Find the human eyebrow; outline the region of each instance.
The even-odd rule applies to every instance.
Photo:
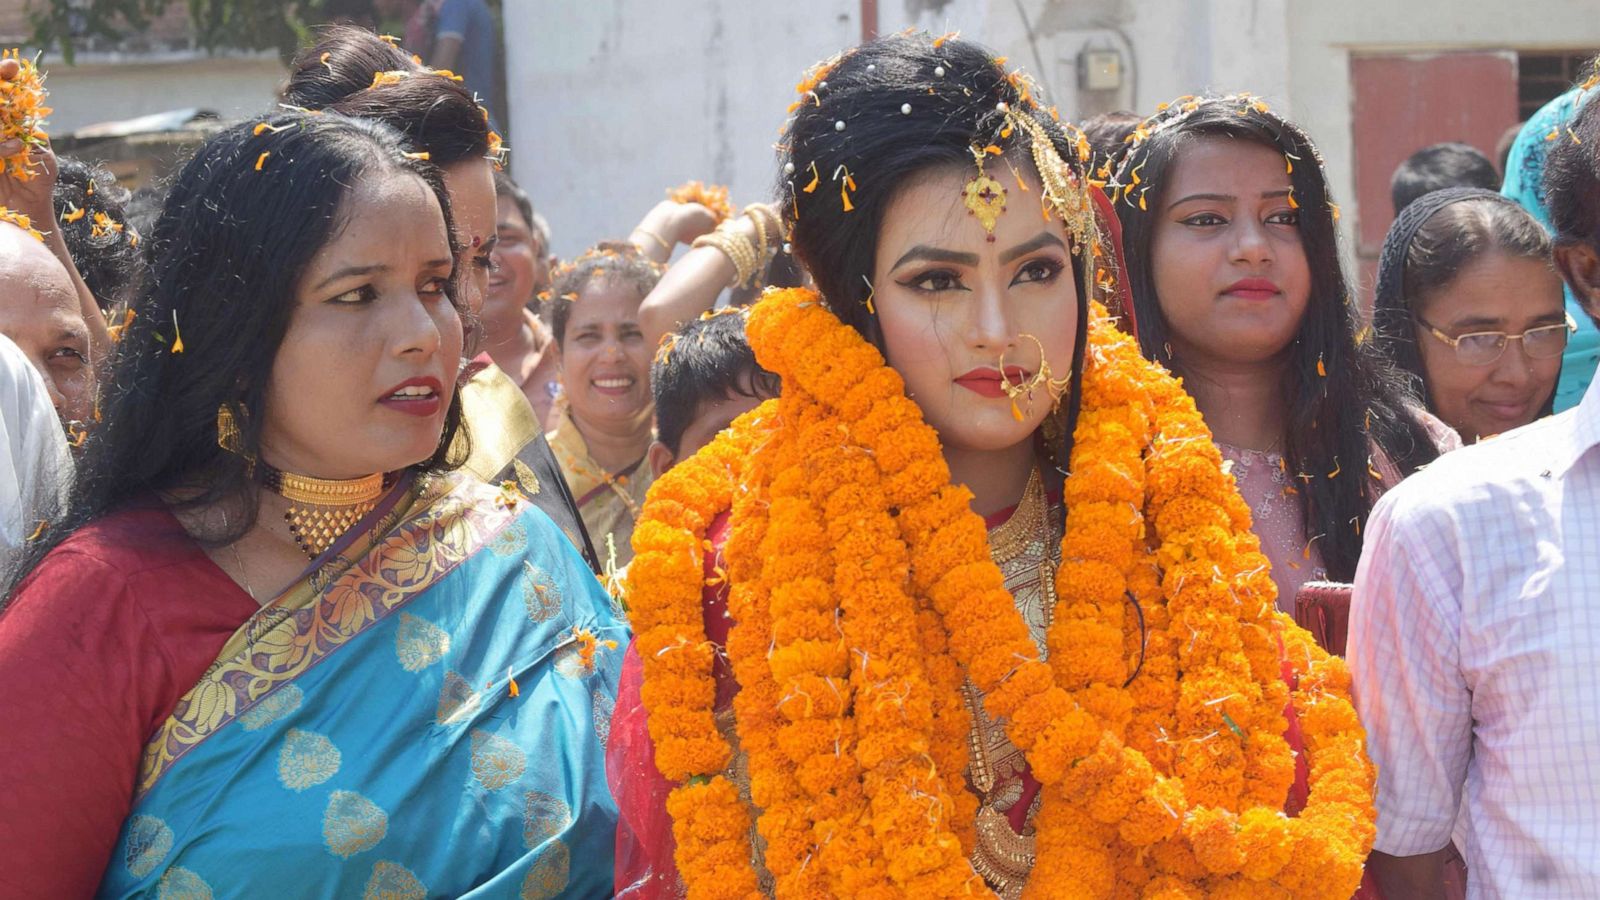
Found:
[[[1506,323],[1504,319],[1492,317],[1478,316],[1472,316],[1452,321],[1450,327],[1454,329],[1495,329],[1505,327]]]
[[[1045,230],[1033,238],[1000,254],[999,260],[1003,265],[1030,253],[1051,246],[1055,246],[1065,250],[1065,244],[1055,235]]]
[[[977,254],[949,250],[923,245],[917,245],[909,250],[891,266],[891,272],[909,262],[919,260],[950,263],[958,265],[975,266],[979,263]]]
[[[1180,198],[1169,205],[1169,210],[1185,203],[1201,200],[1230,203],[1235,202],[1238,198],[1232,195],[1212,193],[1195,193]]]
[[[319,282],[313,290],[320,290],[335,282],[348,278],[368,275],[378,272],[386,271],[388,267],[381,264],[374,264],[370,265],[363,265],[347,266],[335,271]]]
[[[53,336],[52,342],[68,343],[75,342],[83,343],[87,341],[88,335],[86,327],[80,327],[74,324],[59,327]]]

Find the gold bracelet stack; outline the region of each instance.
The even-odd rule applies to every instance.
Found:
[[[734,285],[741,287],[746,286],[756,274],[760,264],[760,260],[757,249],[751,241],[729,226],[737,220],[730,219],[712,232],[695,239],[691,247],[696,248],[709,246],[718,249],[733,263],[736,271]]]
[[[771,237],[781,234],[781,221],[771,208],[762,204],[751,204],[742,211],[743,216],[750,220],[756,232],[756,240],[753,241],[739,230],[737,219],[727,219],[712,232],[696,239],[691,247],[713,246],[728,257],[736,269],[735,286],[745,287],[751,284],[777,248]]]

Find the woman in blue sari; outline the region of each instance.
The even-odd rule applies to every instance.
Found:
[[[512,482],[497,488],[457,469],[470,442],[461,425],[456,373],[464,339],[448,198],[437,170],[384,125],[330,115],[287,114],[229,129],[206,144],[178,177],[152,236],[153,270],[118,349],[112,393],[90,442],[69,517],[44,531],[0,621],[0,751],[10,771],[0,811],[0,893],[33,896],[261,897],[594,896],[609,893],[615,806],[605,786],[602,760],[625,629],[578,552]]]

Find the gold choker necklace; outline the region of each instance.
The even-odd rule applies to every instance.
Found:
[[[291,534],[301,549],[312,560],[317,559],[343,535],[374,509],[383,493],[385,478],[382,473],[349,480],[332,480],[292,474],[259,465],[263,486],[291,502],[284,516]]]

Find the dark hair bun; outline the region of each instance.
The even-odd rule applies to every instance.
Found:
[[[335,26],[326,30],[318,43],[299,54],[290,65],[290,78],[280,93],[281,102],[289,106],[336,112],[352,117],[382,121],[399,131],[415,149],[426,152],[437,166],[449,166],[467,159],[484,157],[499,153],[499,139],[489,128],[487,112],[456,76],[428,69],[404,51],[367,30],[350,26]]]

